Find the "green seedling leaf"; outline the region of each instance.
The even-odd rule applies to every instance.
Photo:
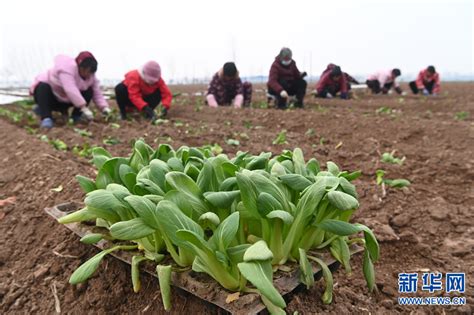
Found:
[[[294,217],[289,213],[285,211],[281,210],[274,210],[269,213],[265,216],[269,219],[280,219],[284,224],[289,225],[293,223],[294,219]]]
[[[397,158],[394,156],[394,152],[390,153],[386,152],[382,155],[381,161],[385,163],[395,164],[402,165],[405,159],[405,157],[401,158]]]
[[[235,146],[239,146],[240,145],[240,141],[235,139],[227,139],[226,142],[229,145]]]
[[[209,192],[204,193],[204,195],[205,199],[211,203],[214,207],[225,209],[229,208],[236,198],[236,197],[240,195],[240,191],[236,190],[232,191]]]
[[[342,211],[355,209],[359,207],[359,203],[356,198],[346,193],[339,191],[331,191],[327,194],[329,202],[333,205],[333,206]]]
[[[283,207],[279,201],[274,197],[270,194],[265,192],[261,192],[263,193],[260,193],[257,199],[257,207],[260,214],[263,217],[267,216],[267,214],[274,210],[278,209],[282,209]]]
[[[284,309],[275,305],[268,299],[257,290],[256,290],[260,295],[262,301],[267,308],[270,314],[275,315],[285,315],[287,314]]]
[[[92,276],[97,269],[100,263],[105,256],[110,253],[117,250],[132,250],[137,248],[137,246],[133,245],[128,246],[124,245],[119,245],[102,251],[84,263],[78,268],[74,272],[69,279],[69,283],[74,284],[82,283]]]
[[[375,262],[378,261],[380,253],[379,245],[377,240],[373,231],[366,226],[361,224],[353,224],[357,227],[364,231],[365,245],[366,249],[368,250],[370,254],[371,260]]]
[[[114,224],[110,228],[110,232],[113,237],[117,239],[124,240],[137,240],[147,236],[155,232],[155,230],[147,225],[142,218],[136,218],[131,220],[118,222]]]
[[[132,256],[131,269],[131,273],[133,289],[135,293],[139,292],[141,287],[140,274],[139,265],[142,261],[147,260],[147,258],[143,256]]]
[[[79,175],[78,176],[77,174],[76,179],[79,183],[80,186],[86,194],[93,191],[97,189],[96,185],[95,185],[94,181],[89,178]]]
[[[357,199],[358,197],[358,195],[355,186],[348,181],[345,177],[341,177],[339,178],[340,184],[339,182],[340,186],[344,192],[352,196]]]
[[[455,119],[458,120],[462,121],[467,119],[468,117],[469,119],[469,112],[463,111],[459,111],[461,112],[456,112],[454,116]]]
[[[165,266],[161,265],[156,266],[156,271],[158,275],[159,282],[163,305],[166,311],[169,311],[171,308],[171,274],[172,270],[170,265]]]
[[[235,237],[237,233],[239,225],[239,219],[240,217],[239,212],[234,212],[224,220],[220,223],[213,235],[209,240],[209,244],[215,249],[213,250],[218,250],[222,252],[225,252]]]
[[[384,181],[383,176],[384,178],[385,172],[385,171],[380,169],[378,170],[376,170],[376,181],[377,185],[381,185]]]
[[[80,239],[81,242],[85,244],[95,244],[101,240],[103,239],[103,235],[99,233],[91,233],[87,234]]]
[[[150,227],[150,228],[155,230],[159,230],[159,225],[157,221],[156,214],[156,204],[151,201],[147,198],[140,196],[130,195],[132,196],[124,197],[125,201],[129,203],[132,208],[137,212],[138,216],[142,219],[144,223]]]
[[[338,176],[340,172],[340,170],[338,166],[334,163],[330,161],[328,161],[327,164],[327,168],[328,172],[332,173],[334,176]]]
[[[354,172],[346,174],[340,174],[340,176],[341,176],[348,180],[348,181],[352,181],[358,178],[362,175],[362,172],[359,170]]]
[[[62,151],[66,151],[68,148],[66,144],[61,140],[59,139],[54,139],[56,140],[51,140],[50,143],[56,149]]]
[[[260,240],[248,248],[245,253],[243,259],[245,262],[258,261],[265,261],[273,259],[273,254],[270,250],[265,242],[266,241]]]
[[[91,220],[96,218],[96,216],[90,212],[87,208],[83,208],[83,209],[78,210],[58,219],[59,224],[70,224],[70,223],[86,221]]]
[[[314,277],[312,267],[307,257],[306,253],[303,249],[299,248],[299,259],[300,273],[301,271],[300,277],[300,281],[305,284],[307,289],[309,290],[314,284]]]
[[[201,215],[198,220],[200,222],[207,222],[211,223],[214,227],[216,227],[220,224],[220,220],[218,216],[213,212],[208,212]]]
[[[316,226],[328,232],[341,236],[349,236],[355,234],[356,234],[362,231],[363,230],[359,227],[350,223],[342,221],[330,219],[325,219],[327,220],[324,220],[318,224]]]
[[[332,274],[330,270],[327,265],[323,261],[316,257],[310,256],[307,257],[319,264],[322,270],[324,281],[325,279],[326,288],[324,293],[322,297],[321,298],[324,304],[329,304],[332,302],[333,284],[333,279]]]
[[[312,184],[312,182],[303,176],[298,174],[287,174],[279,177],[282,181],[285,184],[295,191],[302,191]]]
[[[74,284],[82,283],[92,276],[97,269],[100,263],[104,257],[108,254],[108,250],[104,250],[87,261],[74,271],[69,280],[69,283]]]
[[[92,137],[92,132],[89,131],[85,129],[74,128],[74,131],[80,135],[84,137]]]
[[[93,159],[92,160],[97,169],[101,169],[101,168],[106,161],[112,158],[111,154],[106,150],[104,148],[98,147],[94,147],[92,150],[92,155]]]
[[[288,144],[287,140],[286,139],[286,130],[282,130],[273,141],[272,143],[275,145]]]
[[[372,261],[370,257],[371,256],[368,250],[364,250],[363,267],[363,272],[370,292],[374,291],[375,285],[375,274],[374,267]]]
[[[105,139],[103,139],[103,144],[106,145],[110,145],[108,146],[119,144],[120,142],[121,141],[115,138],[109,137]]]
[[[396,188],[401,188],[409,186],[411,184],[408,180],[404,179],[396,179],[392,180],[388,179],[386,179],[385,178],[384,183],[391,187]]]
[[[307,168],[308,173],[314,176],[316,176],[320,171],[320,165],[318,161],[315,159],[313,158],[309,160],[306,165],[306,170]]]
[[[204,232],[198,223],[197,223],[183,213],[176,205],[176,204],[167,200],[163,200],[157,205],[157,209],[156,213],[157,221],[159,225],[164,238],[168,238],[172,243],[179,247],[186,247],[188,244],[178,237],[176,234],[178,230],[184,230],[191,231],[202,237],[204,236]]]
[[[121,126],[117,123],[111,123],[110,126],[115,129],[119,129]]]
[[[273,304],[281,308],[285,308],[286,304],[284,300],[280,294],[273,285],[273,273],[271,264],[270,259],[266,261],[259,261],[243,262],[238,264],[238,267],[243,276],[255,286],[261,293],[264,296]],[[269,251],[268,247],[266,251]],[[251,249],[250,247],[247,251]]]

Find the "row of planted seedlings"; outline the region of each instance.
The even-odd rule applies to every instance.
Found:
[[[273,273],[282,265],[293,262],[298,263],[301,271],[301,281],[309,287],[315,282],[310,261],[320,265],[327,287],[322,297],[323,303],[331,303],[333,280],[328,266],[313,251],[326,250],[350,272],[350,246],[355,243],[364,248],[363,270],[370,292],[374,287],[374,263],[379,257],[379,246],[373,232],[364,225],[349,223],[353,213],[359,206],[355,186],[351,183],[361,172],[341,171],[335,163],[328,162],[326,171],[321,170],[318,161],[313,158],[306,162],[300,148],[272,157],[271,152],[254,155],[239,151],[232,160],[223,154],[215,155],[207,148],[192,148],[184,146],[175,151],[170,145],[162,144],[155,150],[141,140],[136,140],[131,157],[112,157],[104,148],[94,148],[92,161],[98,171],[96,180],[77,175],[80,186],[86,191],[85,207],[60,219],[62,224],[95,220],[96,225],[107,229],[108,233],[87,235],[82,242],[94,243],[103,238],[115,241],[125,241],[101,252],[80,266],[70,277],[70,283],[75,284],[85,281],[95,272],[104,256],[116,250],[132,250],[140,253],[132,258],[132,281],[135,292],[140,288],[139,263],[148,260],[155,262],[165,310],[170,308],[170,283],[171,271],[190,267],[195,272],[206,273],[228,291],[257,292],[271,313],[282,313],[287,304],[273,284]],[[160,264],[168,254],[173,262],[170,266]]]

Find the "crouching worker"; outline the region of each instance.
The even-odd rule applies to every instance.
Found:
[[[306,72],[301,73],[298,69],[295,62],[292,58],[292,51],[288,48],[282,48],[279,54],[275,59],[270,69],[269,80],[267,84],[269,94],[276,98],[278,109],[286,109],[289,96],[295,96],[296,98],[295,107],[303,108],[303,102],[306,92],[307,82],[303,79],[306,74]]]
[[[416,80],[409,83],[410,88],[414,94],[419,94],[417,93],[421,91],[425,96],[430,95],[437,95],[440,91],[440,80],[439,75],[436,71],[434,66],[429,66],[425,69],[420,71]]]
[[[383,94],[387,94],[392,87],[399,94],[403,93],[396,79],[398,77],[401,75],[401,71],[395,67],[395,69],[385,70],[379,71],[369,76],[366,82],[367,86],[373,94],[378,94],[382,92]]]
[[[96,59],[90,52],[84,51],[79,54],[75,59],[64,55],[60,55],[55,58],[53,67],[45,73],[39,75],[30,89],[30,93],[32,94],[37,105],[34,109],[34,112],[41,117],[41,128],[53,128],[52,112],[55,111],[62,113],[64,117],[69,118],[68,109],[73,106],[72,119],[76,122],[84,119],[88,121],[93,120],[93,112],[87,107],[92,99],[105,116],[110,114],[110,109],[100,89],[99,82],[95,76],[98,64]]]
[[[319,81],[316,85],[316,97],[327,98],[331,98],[335,96],[340,92],[341,99],[348,99],[351,87],[350,83],[359,83],[349,75],[341,70],[339,66],[333,64],[329,64],[326,69],[322,74]]]
[[[127,119],[127,112],[135,109],[144,112],[146,118],[153,122],[158,118],[154,110],[161,102],[163,107],[159,117],[165,117],[170,107],[172,99],[172,95],[168,87],[161,76],[161,69],[158,63],[154,61],[150,61],[137,70],[133,70],[127,73],[124,80],[115,87],[116,100],[123,120]]]
[[[242,82],[239,76],[239,73],[234,62],[228,62],[224,64],[223,68],[214,75],[209,85],[206,98],[207,103],[210,107],[227,106],[232,105],[236,108],[242,107],[242,105],[246,107],[250,106],[252,94],[252,84],[249,82]]]

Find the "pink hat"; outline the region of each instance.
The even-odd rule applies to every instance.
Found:
[[[154,61],[149,61],[143,65],[141,73],[143,79],[148,83],[155,83],[159,81],[161,77],[161,69],[158,63]]]

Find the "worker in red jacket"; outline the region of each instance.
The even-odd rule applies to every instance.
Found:
[[[409,85],[413,93],[417,95],[420,90],[424,95],[437,95],[440,91],[440,79],[439,75],[436,71],[435,67],[431,65],[424,69],[420,71],[416,80],[409,83]]]
[[[346,73],[342,71],[340,67],[334,64],[330,63],[322,74],[319,81],[316,85],[316,97],[329,98],[336,96],[340,91],[340,97],[343,99],[349,99],[349,91],[351,87],[350,83],[354,83],[359,84],[356,80]]]
[[[276,98],[278,109],[286,109],[289,96],[296,96],[295,107],[303,108],[303,100],[306,93],[307,82],[303,79],[307,72],[300,72],[297,67],[295,62],[292,58],[292,53],[290,49],[285,47],[281,49],[280,53],[275,59],[270,69],[269,80],[267,83],[268,93]]]
[[[152,121],[156,120],[157,116],[154,110],[161,102],[163,106],[160,117],[165,117],[170,107],[172,99],[172,95],[168,87],[161,76],[161,69],[158,63],[154,61],[149,61],[144,66],[137,70],[133,70],[127,73],[124,80],[115,87],[116,100],[119,107],[122,119],[126,119],[126,114],[128,110],[135,108],[145,113],[145,117]]]

